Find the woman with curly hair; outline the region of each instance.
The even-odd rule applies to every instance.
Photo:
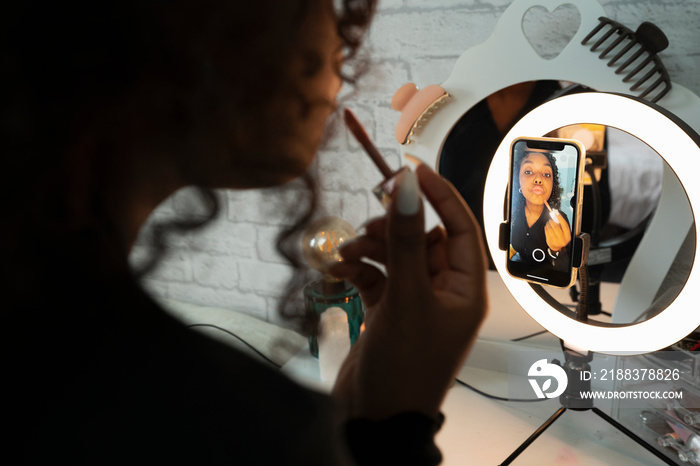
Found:
[[[516,147],[512,178],[513,187],[511,231],[511,244],[510,261],[523,262],[535,265],[550,264],[557,269],[566,270],[569,264],[569,252],[571,240],[571,230],[568,218],[560,209],[561,205],[561,189],[559,179],[559,172],[555,158],[550,151]]]
[[[308,187],[307,203],[297,204],[296,223],[278,240],[281,251],[298,267],[288,239],[306,226],[315,208],[314,183],[306,171],[314,158],[343,80],[341,65],[354,57],[375,9],[375,0],[198,0],[67,0],[29,0],[7,4],[0,19],[0,66],[5,84],[0,88],[4,216],[2,232],[2,361],[5,394],[2,418],[10,433],[2,437],[13,464],[235,464],[250,465],[437,464],[441,456],[432,439],[441,422],[440,405],[487,312],[484,252],[477,223],[450,186],[424,165],[402,177],[387,216],[368,224],[367,233],[342,251],[345,260],[332,273],[351,280],[361,292],[368,313],[366,330],[346,360],[331,398],[305,389],[275,371],[230,347],[190,330],[165,311],[142,289],[139,279],[162,255],[170,232],[197,229],[218,214],[215,188],[240,189],[276,186],[301,177]],[[210,215],[155,225],[152,242],[156,252],[135,277],[127,258],[141,226],[158,204],[183,186],[195,186]],[[445,220],[446,229],[424,234],[421,191]],[[386,276],[365,262],[365,257],[385,264]]]

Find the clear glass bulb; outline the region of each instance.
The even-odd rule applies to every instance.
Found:
[[[339,252],[339,248],[344,242],[354,238],[358,235],[355,230],[347,221],[337,217],[329,216],[318,219],[311,224],[304,234],[302,240],[302,250],[305,258],[311,267],[319,271],[325,275],[329,266],[342,260]]]
[[[349,338],[352,345],[359,336],[364,319],[364,309],[358,290],[344,280],[337,280],[326,272],[331,265],[343,260],[338,252],[341,245],[357,236],[355,229],[346,221],[337,217],[330,216],[317,219],[309,226],[302,238],[302,250],[305,258],[311,267],[323,273],[323,278],[312,282],[306,285],[303,292],[306,309],[310,312],[321,314],[331,307],[338,307],[347,313]],[[317,335],[312,333],[309,337],[309,350],[314,357],[318,357]]]

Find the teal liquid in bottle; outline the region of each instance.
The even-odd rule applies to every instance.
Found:
[[[334,307],[338,307],[344,310],[347,315],[348,321],[350,344],[354,344],[360,333],[361,327],[364,321],[364,308],[358,290],[349,283],[345,281],[332,282],[322,279],[308,284],[303,290],[305,305],[307,310],[316,312],[319,315],[329,308]],[[309,348],[312,355],[318,359],[318,344],[316,334],[309,336]]]

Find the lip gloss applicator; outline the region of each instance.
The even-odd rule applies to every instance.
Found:
[[[386,209],[390,205],[392,192],[399,174],[409,168],[403,167],[393,172],[370,139],[366,131],[350,109],[345,108],[344,113],[344,119],[347,127],[369,156],[382,174],[385,179],[372,190],[373,193]]]
[[[557,217],[556,215],[556,211],[553,210],[549,205],[547,201],[545,201],[545,205],[549,211],[550,217],[558,224],[560,224],[560,222]]]

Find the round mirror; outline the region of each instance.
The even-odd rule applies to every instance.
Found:
[[[505,260],[492,263],[511,293],[526,311],[549,331],[571,344],[597,352],[616,354],[637,354],[654,351],[676,343],[700,325],[700,316],[693,312],[694,269],[696,227],[690,201],[700,202],[693,180],[687,179],[694,171],[689,162],[700,156],[696,132],[700,130],[700,97],[676,83],[653,107],[627,95],[646,92],[624,80],[600,55],[600,42],[615,37],[601,30],[601,20],[607,17],[605,10],[595,1],[576,2],[580,15],[579,27],[570,42],[553,58],[540,56],[523,34],[524,15],[534,6],[541,4],[553,12],[561,2],[556,0],[516,0],[504,12],[490,37],[484,42],[465,51],[457,61],[451,74],[441,85],[451,99],[437,111],[419,120],[420,128],[402,152],[417,156],[443,173],[460,173],[461,179],[452,179],[469,202],[469,189],[480,197],[484,171],[488,170],[482,203],[471,201],[483,221],[488,247],[501,257],[498,241],[508,180],[509,143],[517,136],[546,134],[565,126],[585,124],[600,125],[639,137],[662,156],[662,195],[638,247],[644,254],[635,254],[623,274],[613,313],[622,325],[583,324],[572,319],[568,311],[557,308],[547,296],[538,294],[527,282],[511,280],[505,270]],[[675,268],[674,260],[683,255],[689,265],[686,284],[662,312],[639,323],[632,323],[652,305]],[[527,115],[537,115],[520,127],[531,97],[543,89],[545,101],[549,97],[544,86],[549,80],[580,83],[601,92],[586,94],[584,99],[571,95],[547,101]],[[497,111],[508,110],[502,114],[489,114],[485,120],[470,111],[478,106],[491,112],[489,101],[496,103],[510,94],[516,94],[516,105],[498,106]],[[450,149],[457,155],[467,146],[473,155],[480,151],[487,154],[485,162],[480,156],[450,158]],[[476,138],[467,138],[466,144],[458,144],[460,136],[465,136],[464,127],[470,127]],[[613,186],[608,174],[607,182],[611,189],[611,213],[602,212],[603,219],[612,217]],[[435,215],[427,211],[428,223],[436,222]],[[499,129],[498,119],[508,123]],[[601,173],[601,183],[606,183],[605,173]],[[482,147],[488,141],[493,150]],[[494,60],[505,55],[509,60]],[[488,130],[497,136],[488,138]]]

